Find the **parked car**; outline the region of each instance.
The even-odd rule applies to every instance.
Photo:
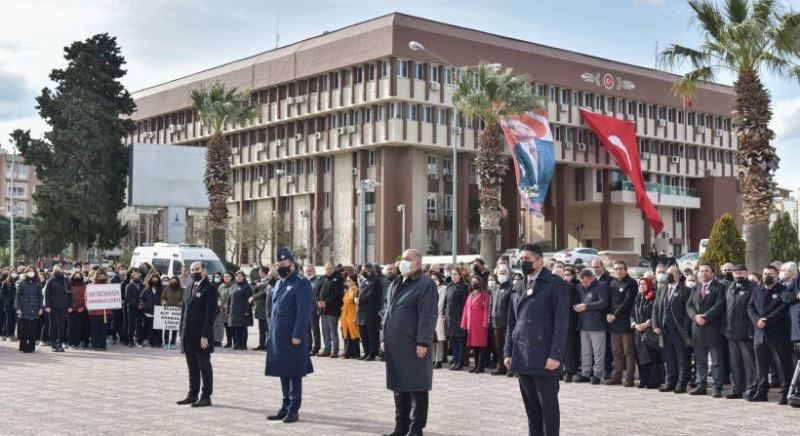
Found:
[[[576,265],[574,266],[582,265],[589,266],[593,260],[600,258],[596,250],[589,248],[574,248],[572,249],[567,249],[556,252],[554,257],[556,261],[560,261],[566,264]]]
[[[685,254],[678,259],[678,266],[681,272],[688,268],[689,269],[696,270],[699,262],[700,254],[696,252],[690,252]]]

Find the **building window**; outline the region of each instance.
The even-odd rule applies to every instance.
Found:
[[[608,96],[605,99],[605,103],[604,110],[609,112],[613,112],[614,108],[613,104],[613,100],[612,97]]]
[[[598,193],[602,193],[603,191],[603,171],[598,169],[599,170],[595,170],[596,178],[596,192]]]
[[[566,89],[561,89],[561,96],[560,103],[564,104],[569,103],[569,91]]]
[[[402,103],[394,103],[389,107],[391,108],[391,112],[390,116],[394,119],[398,119],[402,118]]]
[[[684,210],[682,209],[675,209],[675,221],[679,223],[683,223],[684,221]]]
[[[324,209],[330,209],[331,203],[331,193],[329,192],[324,192],[323,195],[323,199]]]
[[[536,96],[541,97],[545,95],[545,90],[544,85],[536,85]]]
[[[592,95],[589,93],[584,93],[583,96],[583,107],[590,108],[591,106],[592,99]]]
[[[299,175],[303,175],[305,172],[305,161],[303,160],[299,160],[297,163],[297,172]],[[259,167],[260,170],[263,168]]]
[[[437,123],[440,125],[446,125],[447,123],[447,109],[445,108],[437,108]]]
[[[655,109],[653,105],[649,105],[647,106],[648,112],[648,118],[650,119],[654,119],[655,117]]]
[[[313,158],[308,160],[308,173],[310,174],[314,173],[315,169],[315,161]]]
[[[432,82],[439,82],[439,78],[438,71],[439,73],[438,66],[434,65],[430,65],[429,75],[431,83]]]
[[[427,123],[431,123],[432,121],[432,108],[428,106],[424,106],[423,109],[422,113],[423,117],[423,121]]]
[[[388,77],[389,72],[388,71],[388,61],[384,61],[381,61],[381,77],[386,78],[384,77]]]
[[[359,84],[363,82],[363,74],[364,72],[363,67],[356,67],[355,70],[355,84]]]
[[[401,77],[408,77],[408,61],[402,61],[398,59],[397,62],[397,75]]]
[[[445,194],[444,197],[444,214],[447,216],[452,216],[452,205],[453,195],[451,194]]]
[[[555,102],[556,100],[557,93],[556,92],[556,88],[552,86],[550,86],[549,89],[549,98],[551,102]]]
[[[427,212],[429,219],[436,219],[437,213],[437,193],[427,193]]]
[[[10,180],[13,172],[15,180],[26,180],[28,177],[28,165],[22,165],[18,163],[14,164],[14,169],[9,161],[5,165],[5,179]]]
[[[384,109],[383,105],[379,105],[377,106],[376,107],[376,121],[383,121],[384,115]]]
[[[372,108],[370,107],[368,107],[364,109],[364,123],[371,123],[372,121]]]
[[[375,64],[369,64],[368,67],[368,80],[373,81],[371,80],[375,80],[376,67]]]
[[[595,95],[595,102],[594,109],[602,109],[602,106],[603,100],[602,96],[597,95],[596,97]]]
[[[329,173],[331,170],[332,164],[332,160],[331,156],[326,156],[325,159],[325,167],[324,171],[325,173]]]
[[[637,102],[637,109],[638,115],[641,119],[642,118],[645,116],[644,107],[645,107],[643,103],[639,102],[638,104]]]
[[[376,150],[372,149],[368,151],[368,166],[371,167],[375,167],[377,164]]]
[[[424,78],[424,64],[420,63],[416,63],[415,66],[415,79],[419,80],[423,80]]]
[[[435,156],[428,156],[427,159],[427,174],[430,175],[436,175],[437,173],[437,157]]]
[[[417,105],[412,104],[408,106],[408,120],[412,120],[416,121],[417,119]]]
[[[556,141],[561,141],[561,128],[555,125],[551,125],[551,131],[553,135],[553,139]]]
[[[585,201],[585,191],[584,187],[585,183],[584,168],[576,168],[574,172],[575,182],[575,201]]]
[[[675,122],[675,109],[669,109],[667,112],[669,122]]]
[[[684,122],[684,113],[682,110],[678,110],[677,113],[677,121],[679,124],[683,124]]]
[[[26,196],[26,185],[22,184],[22,185],[18,184],[6,185],[7,189],[6,197],[16,197],[18,198]]]
[[[452,173],[452,160],[448,158],[444,158],[443,161],[443,174],[446,175],[451,175]]]

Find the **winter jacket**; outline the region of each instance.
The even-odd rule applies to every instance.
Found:
[[[43,297],[39,283],[34,280],[25,279],[17,284],[14,307],[17,311],[21,311],[20,319],[33,320],[38,318],[43,305]]]
[[[44,290],[45,297],[44,302],[46,308],[59,309],[66,309],[71,306],[68,279],[62,275],[61,277],[54,276],[45,283]]]
[[[87,309],[86,306],[85,294],[87,289],[82,280],[78,283],[72,283],[70,287],[71,299],[71,307],[73,312],[80,313],[85,313]]]
[[[163,290],[160,302],[162,306],[180,306],[182,303],[183,293],[183,289],[179,286],[174,289],[170,286],[168,286]]]

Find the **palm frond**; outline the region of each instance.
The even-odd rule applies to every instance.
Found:
[[[772,19],[770,18],[777,13],[776,8],[776,2],[773,0],[756,0],[753,5],[753,18],[758,21],[763,23],[767,23]]]
[[[670,68],[675,68],[681,66],[687,59],[691,64],[693,68],[699,68],[706,64],[708,60],[708,54],[704,52],[687,47],[675,44],[672,44],[659,54],[659,61]]]
[[[492,66],[483,63],[473,72],[466,73],[456,82],[456,90],[453,96],[453,103],[459,113],[469,120],[479,118],[488,126],[494,126],[498,121],[498,117],[521,113],[541,107],[541,102],[532,94],[530,81],[524,75],[514,75],[512,69],[507,69],[501,72],[495,71]]]
[[[727,0],[725,7],[728,20],[732,23],[741,23],[747,19],[749,15],[749,6],[747,0]]]
[[[695,94],[698,87],[701,86],[702,82],[712,82],[715,76],[714,69],[710,66],[706,66],[689,72],[684,75],[673,85],[672,90],[675,95],[680,96],[691,96]]]
[[[775,28],[772,36],[775,50],[782,54],[796,57],[800,57],[800,13],[795,12],[791,12],[782,16]]]
[[[697,22],[704,31],[716,38],[725,26],[725,22],[719,9],[716,4],[709,0],[689,0],[688,3],[695,13],[693,20]]]

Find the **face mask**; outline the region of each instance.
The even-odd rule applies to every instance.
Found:
[[[195,282],[199,282],[202,278],[202,273],[198,272],[193,272],[192,274],[191,272],[191,277]]]
[[[492,280],[493,281],[489,281],[488,284],[488,286],[491,287],[495,286],[496,282]]]
[[[519,279],[513,279],[512,283],[515,285],[519,282]]]
[[[63,274],[61,274],[63,273],[62,272],[58,272],[58,271],[53,273],[54,277],[59,278],[61,278]]]
[[[445,278],[449,278],[451,277],[451,273],[449,272],[445,272],[444,275]]]
[[[169,285],[170,288],[176,289],[180,287],[180,283],[178,282],[170,282]]]
[[[481,287],[479,283],[472,283],[471,286],[472,289],[477,291],[481,290]]]
[[[16,273],[12,273],[11,275],[12,279],[16,279],[18,276],[18,274]]]
[[[724,278],[729,281],[733,281],[734,279],[733,273],[731,272],[727,272],[724,274]]]
[[[529,275],[533,273],[534,271],[533,262],[531,261],[523,261],[521,264],[521,269],[523,274],[525,275]]]
[[[675,277],[674,275],[670,273],[671,274],[667,274],[668,281],[670,284],[674,284],[676,281]]]
[[[779,274],[778,278],[782,281],[786,279],[787,276],[786,272],[782,271]]]
[[[35,273],[33,272],[29,272],[25,274],[28,279],[31,279],[35,277]]]
[[[775,283],[775,278],[771,276],[765,276],[763,280],[763,281],[765,285],[769,286]]]
[[[691,289],[695,288],[697,283],[694,281],[686,281],[686,286]]]
[[[83,281],[84,280],[80,277],[73,277],[72,280],[72,282],[77,283],[79,283]]]
[[[476,274],[480,274],[482,272],[479,266],[477,264],[473,266],[473,270]]]
[[[508,280],[508,275],[501,274],[499,275],[498,276],[498,281],[502,284],[506,283]]]
[[[222,281],[222,279],[218,277],[214,279],[214,282],[217,283],[221,283]]]
[[[412,265],[411,261],[403,260],[400,262],[399,269],[401,273],[401,274],[406,275],[411,272]]]
[[[278,273],[281,278],[285,278],[289,275],[290,271],[290,267],[288,266],[279,266],[278,269]]]
[[[739,286],[742,286],[746,284],[747,282],[747,278],[743,277],[738,277],[740,278],[736,278],[736,281]]]
[[[666,283],[668,279],[668,275],[665,273],[659,273],[661,274],[657,274],[657,281]]]

